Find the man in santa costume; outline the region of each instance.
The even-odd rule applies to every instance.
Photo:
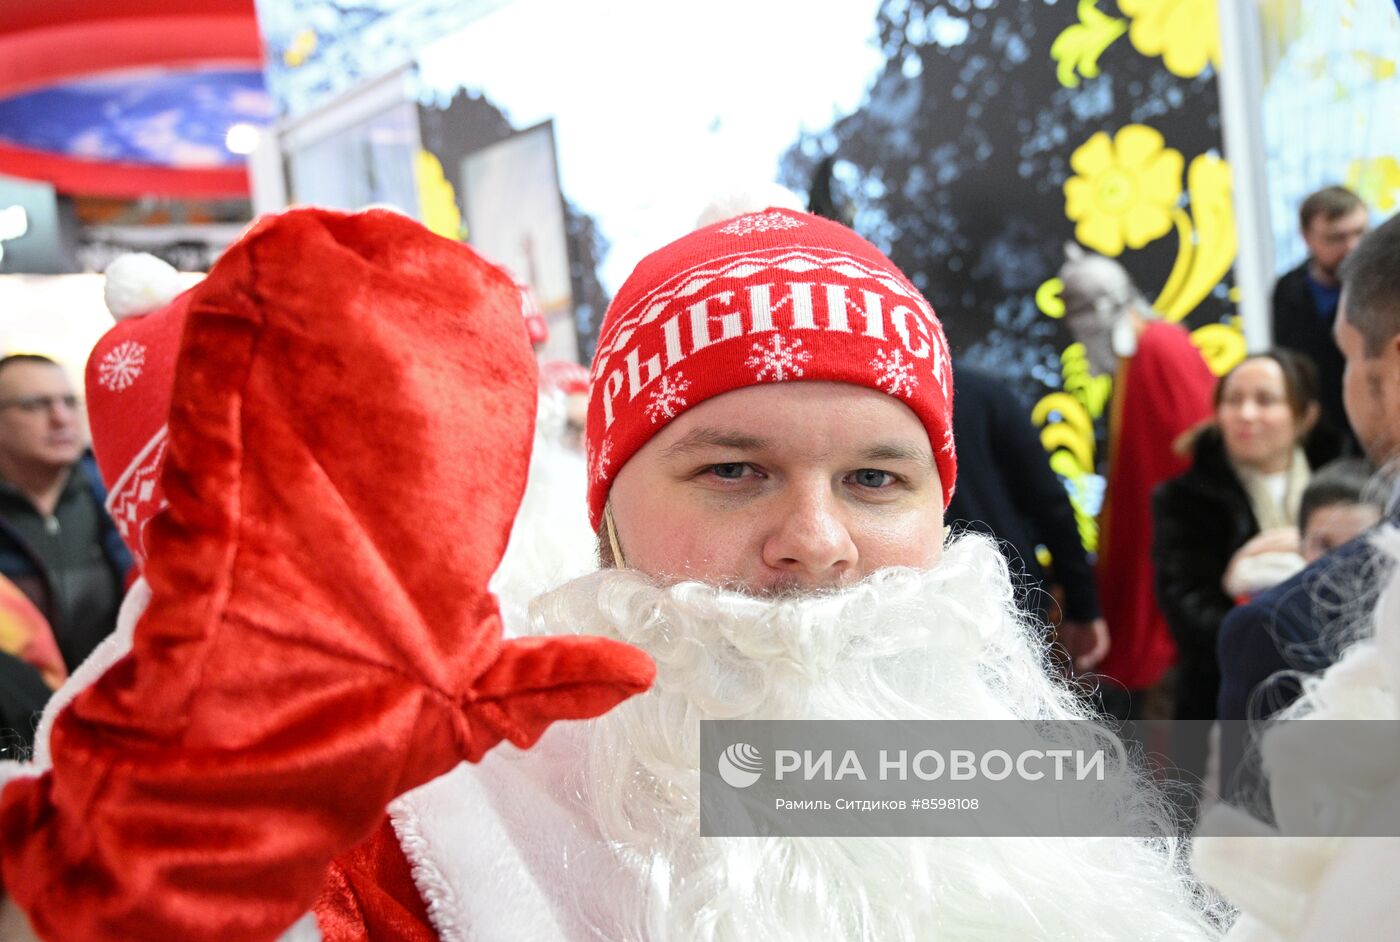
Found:
[[[878,251],[843,227],[799,212],[771,208],[708,225],[645,258],[617,295],[600,332],[588,421],[589,509],[606,566],[534,601],[529,632],[581,631],[638,645],[659,665],[656,689],[587,724],[557,728],[528,754],[505,750],[410,793],[389,808],[393,835],[339,861],[337,891],[316,912],[327,939],[375,938],[387,923],[401,937],[431,939],[620,939],[1209,938],[1214,931],[1177,870],[1170,846],[1127,840],[724,839],[699,837],[699,722],[704,719],[811,719],[1083,717],[1076,700],[1046,672],[1042,649],[1017,611],[1001,557],[989,542],[972,536],[945,548],[941,517],[957,471],[950,435],[951,373],[942,328],[920,294]],[[386,922],[387,890],[401,908]]]
[[[1202,939],[1216,935],[1210,912],[1180,870],[1179,847],[1164,839],[709,839],[698,836],[699,722],[704,719],[1084,719],[1083,706],[1050,673],[1037,634],[1019,613],[1000,553],[974,535],[946,546],[941,517],[955,482],[948,348],[937,318],[917,290],[880,252],[842,226],[795,211],[770,208],[709,224],[644,258],[608,310],[593,367],[587,430],[589,515],[606,565],[535,600],[519,636],[464,658],[453,647],[489,631],[443,636],[444,613],[412,617],[453,590],[437,580],[420,585],[424,546],[394,569],[403,542],[335,545],[337,561],[376,581],[374,593],[335,579],[336,569],[299,561],[316,543],[290,545],[279,517],[308,513],[297,492],[322,472],[289,454],[288,496],[255,487],[250,513],[299,572],[293,584],[366,652],[357,675],[337,637],[265,609],[222,623],[226,637],[260,645],[259,622],[275,621],[317,655],[307,669],[262,657],[249,679],[206,656],[194,691],[230,708],[227,688],[275,715],[247,721],[286,736],[287,710],[266,694],[271,682],[305,714],[332,697],[334,737],[302,724],[271,758],[240,751],[232,780],[207,781],[201,763],[230,761],[219,743],[162,740],[160,758],[180,765],[189,803],[161,807],[186,823],[136,851],[144,881],[105,879],[95,897],[105,916],[86,936],[65,932],[54,901],[81,902],[69,885],[92,860],[94,843],[78,821],[68,821],[57,852],[51,822],[77,803],[55,791],[62,732],[87,749],[65,709],[53,728],[54,773],[5,790],[6,819],[22,833],[7,840],[4,874],[45,938],[105,938],[161,889],[177,893],[157,914],[186,938],[271,938],[313,902],[316,930],[326,939]],[[479,517],[457,539],[505,533],[525,475],[512,425],[497,422],[491,433],[457,435],[498,449],[476,451]],[[363,476],[338,457],[356,426],[333,408],[330,428],[286,428],[299,450],[311,442],[341,495]],[[210,377],[216,349],[191,350],[194,309],[182,351],[163,484],[180,486],[174,438],[186,376]],[[417,445],[392,468],[448,470],[401,415],[378,429],[385,443]],[[184,635],[168,618],[158,646],[142,638],[157,612],[154,601],[137,628],[135,656],[119,663],[153,670]],[[288,361],[313,372],[321,357],[351,361],[364,339],[302,355],[296,334],[315,330],[301,319],[278,335]],[[456,571],[469,611],[492,610],[480,564],[501,558],[496,543]],[[150,526],[150,570],[171,550],[169,520],[196,512],[177,491]],[[228,852],[190,816],[211,789],[239,806],[215,822]],[[656,663],[655,689],[590,722],[557,725],[540,740],[548,719],[595,716],[649,682],[636,649]],[[65,864],[56,878],[12,877],[15,860]],[[1147,792],[1128,795],[1118,813],[1162,816]],[[287,303],[277,284],[262,282],[250,313]],[[414,399],[435,390],[414,384],[377,390]],[[480,385],[502,381],[495,362],[468,378]],[[307,892],[310,865],[324,868],[319,900]],[[373,788],[336,757],[353,750]],[[464,517],[439,500],[431,510],[457,526]],[[376,831],[369,817],[377,797],[389,817]],[[523,518],[512,541],[541,538]],[[455,688],[449,709],[421,709]],[[485,409],[466,416],[465,429],[491,420]],[[353,456],[372,465],[385,459],[359,448]],[[455,756],[484,761],[447,770]],[[396,363],[395,379],[423,374]],[[482,359],[453,355],[459,370]],[[249,805],[275,818],[239,815]]]

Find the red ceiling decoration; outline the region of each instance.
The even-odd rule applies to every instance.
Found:
[[[238,64],[255,65],[261,63],[261,44],[252,0],[3,0],[0,4],[0,98],[63,82],[124,69]],[[198,170],[84,160],[0,144],[0,173],[47,180],[63,191],[96,195],[129,196],[137,193],[178,196],[236,196],[248,193],[246,174],[241,170]]]

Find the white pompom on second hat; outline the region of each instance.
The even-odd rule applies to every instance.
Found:
[[[144,315],[165,306],[188,286],[187,282],[173,266],[155,256],[145,253],[134,253],[121,256],[107,266],[104,293],[105,302],[113,317],[119,321],[128,317]]]

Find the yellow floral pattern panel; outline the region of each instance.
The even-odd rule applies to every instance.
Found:
[[[1237,254],[1237,241],[1230,166],[1224,159],[1207,154],[1194,158],[1187,175],[1190,213],[1180,209],[1174,214],[1179,235],[1178,256],[1167,282],[1152,306],[1170,323],[1186,319],[1229,273]]]
[[[1096,0],[1080,0],[1077,10],[1079,22],[1068,27],[1056,38],[1051,48],[1051,56],[1057,64],[1057,79],[1064,87],[1075,88],[1080,84],[1080,77],[1093,79],[1100,74],[1099,59],[1106,49],[1128,30],[1128,22],[1112,17],[1097,9]]]
[[[1070,164],[1075,173],[1064,185],[1067,218],[1076,223],[1075,236],[1082,244],[1108,257],[1120,256],[1125,248],[1138,249],[1173,230],[1173,215],[1182,194],[1183,155],[1177,150],[1166,147],[1161,133],[1146,125],[1134,124],[1121,128],[1113,138],[1101,130],[1072,153]]]
[[[1051,466],[1065,481],[1082,543],[1090,553],[1097,550],[1098,528],[1095,514],[1101,497],[1102,479],[1096,476],[1096,440],[1093,423],[1103,415],[1112,389],[1112,379],[1105,375],[1093,376],[1082,343],[1069,344],[1060,357],[1064,391],[1051,392],[1037,402],[1032,413],[1032,422],[1041,428],[1041,443],[1050,456]]]
[[[1375,212],[1390,213],[1400,202],[1400,163],[1391,155],[1368,160],[1352,160],[1347,175],[1347,185],[1357,193]]]
[[[1199,76],[1209,64],[1218,69],[1220,62],[1220,38],[1217,0],[1118,0],[1119,9],[1132,21],[1128,33],[1130,42],[1142,54],[1150,57],[1161,56],[1165,67],[1175,75],[1185,78]]]
[[[1234,317],[1229,324],[1214,323],[1204,325],[1191,332],[1191,340],[1200,351],[1204,360],[1216,376],[1222,376],[1243,361],[1248,352],[1239,317]]]

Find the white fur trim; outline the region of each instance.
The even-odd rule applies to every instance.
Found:
[[[561,761],[576,752],[567,735],[574,723],[553,727],[529,753],[504,744],[489,753],[480,765],[462,764],[451,772],[404,795],[390,805],[390,817],[435,930],[444,942],[527,942],[618,937],[597,921],[598,915],[587,911],[592,904],[628,899],[635,893],[595,828],[563,794],[567,787]]]
[[[400,798],[389,806],[390,819],[403,851],[411,866],[411,873],[417,888],[426,906],[430,920],[442,940],[466,939],[465,928],[459,924],[461,905],[450,882],[446,878],[427,836],[423,833],[421,817],[412,802]]]
[[[504,821],[492,808],[491,795],[478,778],[479,769],[462,763],[455,770],[396,800],[390,807],[390,817],[435,930],[443,942],[466,942],[488,939],[498,942],[529,942],[570,937],[553,917],[551,901],[509,834]]]
[[[107,267],[104,296],[108,309],[116,320],[146,314],[165,306],[183,290],[182,280],[175,268],[155,256],[145,253],[134,253],[120,256]]]

